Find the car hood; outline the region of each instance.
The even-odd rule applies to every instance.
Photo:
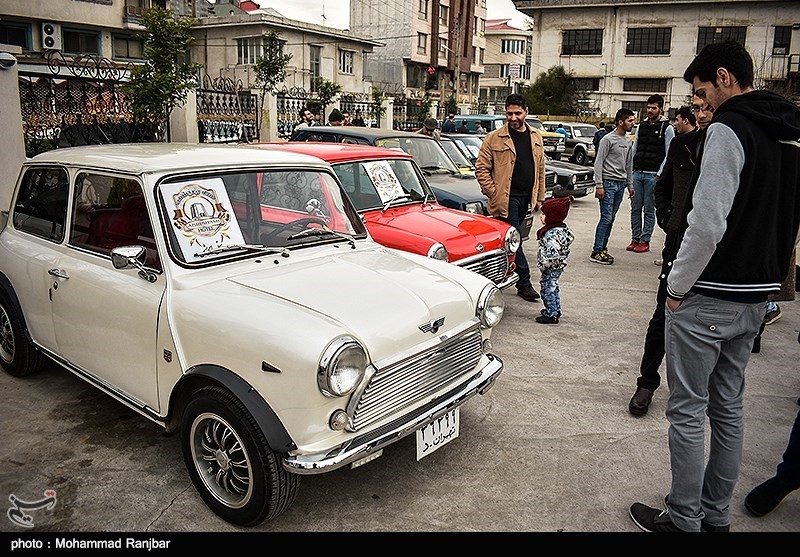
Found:
[[[452,262],[487,251],[503,248],[505,241],[505,223],[488,218],[453,210],[434,204],[417,204],[384,211],[369,211],[363,215],[372,237],[381,244],[390,247],[415,251],[424,255],[432,243],[439,242],[445,246]],[[420,249],[414,250],[415,245]]]
[[[442,262],[431,262],[426,258],[424,264],[377,247],[372,249],[359,249],[343,253],[338,248],[336,254],[295,261],[227,277],[227,281],[268,296],[268,303],[283,301],[305,308],[311,312],[335,321],[363,338],[386,336],[386,329],[413,331],[424,337],[418,326],[446,315],[450,326],[472,319],[475,314],[475,302],[478,292],[474,291],[470,297],[465,296],[465,288],[454,278],[470,272]],[[313,321],[319,321],[312,318],[305,324],[313,327]],[[279,319],[279,309],[270,314]],[[206,287],[212,291],[216,286],[212,283]],[[431,263],[438,263],[439,273]],[[234,291],[232,295],[242,295]]]
[[[426,175],[426,180],[432,187],[441,189],[469,200],[488,200],[485,195],[481,192],[479,183],[476,178],[464,175],[436,174]]]
[[[558,169],[581,173],[587,173],[591,171],[591,168],[590,168],[572,163],[563,161],[548,160],[546,163],[546,167],[557,171]]]

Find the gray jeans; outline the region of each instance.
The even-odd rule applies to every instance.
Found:
[[[752,346],[765,315],[766,302],[749,304],[722,300],[690,292],[675,312],[666,307],[665,336],[666,368],[669,391],[666,414],[670,424],[668,433],[672,478],[669,500],[670,517],[676,526],[687,531],[700,531],[702,519],[714,526],[730,525],[729,503],[739,476],[742,457],[744,425],[743,401],[745,369],[750,357]],[[705,414],[709,417],[711,430],[708,463],[704,464]]]

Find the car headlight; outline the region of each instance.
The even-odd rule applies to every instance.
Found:
[[[574,185],[575,184],[577,183],[578,179],[577,175],[572,175],[570,179],[570,183]]]
[[[476,310],[476,314],[482,326],[486,328],[491,328],[497,325],[501,321],[504,311],[504,301],[502,293],[495,285],[487,285],[480,294]]]
[[[317,378],[319,388],[324,395],[332,398],[347,395],[357,386],[363,377],[367,366],[367,358],[365,350],[357,340],[349,336],[344,336],[336,339],[327,346],[320,359]]]
[[[506,234],[505,241],[505,249],[507,253],[515,253],[519,247],[521,243],[521,237],[519,231],[514,227],[510,227]]]
[[[449,258],[447,250],[442,244],[437,242],[438,243],[433,244],[428,251],[427,256],[431,258],[443,261],[448,262]]]
[[[482,203],[478,201],[479,202],[474,202],[466,203],[465,207],[465,211],[470,213],[477,214],[484,214],[483,207]]]

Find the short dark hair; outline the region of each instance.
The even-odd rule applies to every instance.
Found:
[[[505,101],[505,107],[507,108],[511,105],[519,106],[524,109],[527,109],[527,103],[525,97],[521,94],[517,93],[513,93],[508,95]]]
[[[752,58],[742,44],[729,39],[722,42],[709,44],[701,50],[685,70],[682,78],[688,83],[692,84],[695,77],[704,82],[709,82],[717,86],[717,72],[718,68],[724,68],[734,75],[742,88],[752,87],[754,76],[754,67]]]
[[[696,126],[696,118],[694,114],[689,106],[680,106],[676,111],[675,116],[680,116],[684,119],[690,122],[691,126]]]
[[[303,106],[298,112],[300,119],[303,119],[305,115],[306,111],[311,112],[311,111],[307,106]]]
[[[620,121],[624,121],[635,114],[629,109],[625,108],[620,108],[616,113],[614,122],[616,126]]]
[[[654,94],[647,98],[647,104],[657,104],[660,109],[663,109],[664,101],[664,99],[662,95],[658,94]]]

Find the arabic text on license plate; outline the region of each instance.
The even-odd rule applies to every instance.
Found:
[[[460,409],[456,407],[440,417],[420,429],[416,431],[416,447],[417,461],[428,455],[459,436],[460,417]]]

